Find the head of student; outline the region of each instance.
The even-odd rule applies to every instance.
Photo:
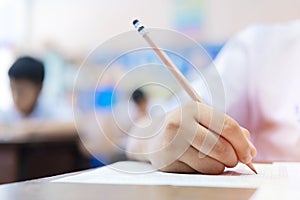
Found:
[[[131,97],[131,98],[135,104],[139,107],[143,107],[147,105],[147,97],[143,90],[141,89],[136,89],[133,93]]]
[[[27,56],[21,57],[16,60],[9,69],[8,74],[10,81],[10,85],[14,104],[18,111],[24,115],[29,115],[34,109],[36,105],[39,96],[42,89],[45,73],[44,64],[40,61],[34,58]]]

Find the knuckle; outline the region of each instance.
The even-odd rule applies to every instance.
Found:
[[[242,129],[244,134],[245,134],[248,139],[250,139],[250,135],[251,136],[249,131],[246,129],[244,128]]]
[[[167,122],[166,126],[166,130],[170,131],[174,131],[175,129],[175,131],[179,129],[180,127],[180,123],[175,121],[171,121]]]
[[[222,155],[227,156],[230,152],[230,148],[225,143],[220,141],[219,139],[218,142],[215,144],[214,149],[215,153],[218,155]]]
[[[225,116],[225,121],[222,132],[225,133],[223,132],[230,133],[235,131],[239,128],[239,124],[236,121],[231,118],[232,117],[227,116],[226,118]]]
[[[167,122],[163,135],[163,140],[162,142],[163,146],[167,146],[172,143],[173,140],[179,132],[180,130],[180,123],[175,121],[170,121],[168,122]]]

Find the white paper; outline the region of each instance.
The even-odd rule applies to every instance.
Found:
[[[226,171],[221,175],[212,175],[190,174],[183,174],[169,173],[154,171],[150,164],[146,163],[129,161],[123,161],[125,162],[120,162],[79,174],[66,177],[55,180],[52,182],[77,183],[104,184],[122,184],[145,185],[163,185],[186,186],[222,187],[239,188],[257,188],[263,185],[270,185],[282,182],[282,181],[287,179],[290,174],[285,172],[287,170],[286,166],[270,164],[254,164],[254,165],[259,174],[254,174],[248,167],[243,164],[239,164],[234,168],[224,170]]]
[[[288,162],[283,162],[281,163],[274,163],[273,166],[277,168],[280,177],[282,177],[279,181],[273,182],[275,183],[261,185],[252,197],[251,199],[253,200],[262,199],[295,199],[299,200],[300,198],[300,163],[292,162],[286,163]]]

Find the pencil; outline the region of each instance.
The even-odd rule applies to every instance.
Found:
[[[145,29],[145,27],[138,21],[140,20],[134,19],[133,24],[136,29],[142,36],[154,51],[163,63],[181,85],[191,98],[195,101],[200,102],[204,102],[200,97],[196,91],[192,88],[187,80],[184,76],[169,57],[166,53],[155,44],[148,34],[148,33]],[[246,164],[253,172],[257,174],[257,172],[255,168],[251,162],[247,164]]]

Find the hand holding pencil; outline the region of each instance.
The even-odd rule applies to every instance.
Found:
[[[205,104],[183,75],[181,73],[176,66],[163,50],[162,50],[153,42],[145,28],[137,19],[133,23],[137,30],[143,37],[161,60],[188,94],[194,102],[186,105],[182,109],[185,113],[185,117],[190,117],[192,120],[184,120],[180,121],[179,117],[180,113],[178,110],[170,113],[168,118],[170,121],[165,129],[165,133],[168,134],[173,131],[171,135],[180,130],[184,130],[184,127],[195,127],[197,130],[194,140],[190,141],[191,145],[179,160],[161,170],[170,171],[175,171],[172,169],[181,169],[186,172],[187,169],[194,170],[204,173],[219,173],[219,171],[210,171],[209,167],[214,168],[210,166],[232,167],[236,165],[238,161],[239,161],[247,165],[253,172],[257,173],[251,161],[256,153],[255,147],[251,143],[248,138],[249,132],[245,129],[239,126],[237,122],[224,114],[224,126],[223,130],[214,130],[214,128],[209,126],[210,118],[212,117],[213,109]],[[216,137],[216,134],[220,136],[213,149],[208,154],[201,151],[201,146],[204,134],[208,138]],[[155,161],[155,155],[148,159],[152,164],[157,162],[157,158]],[[197,160],[193,157],[204,153],[205,156]],[[201,115],[196,111],[204,112],[206,116]]]

